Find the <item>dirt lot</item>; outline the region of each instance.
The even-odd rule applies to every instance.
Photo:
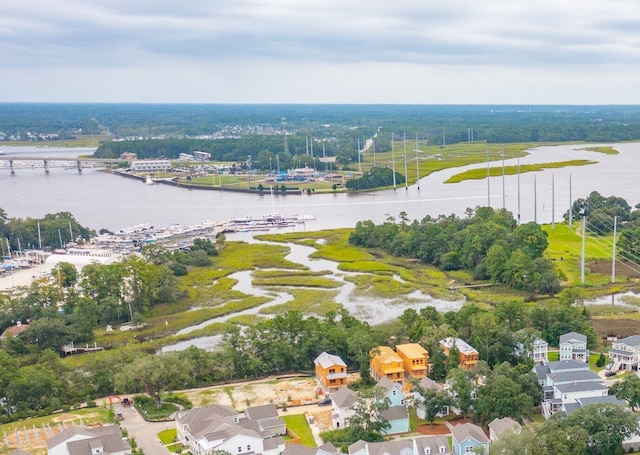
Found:
[[[637,266],[626,261],[618,261],[616,264],[616,277],[640,278],[640,274],[637,270]],[[591,273],[595,273],[610,276],[612,267],[610,261],[603,260],[587,264],[588,268]]]

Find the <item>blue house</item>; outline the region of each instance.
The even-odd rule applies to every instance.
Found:
[[[454,426],[452,430],[452,439],[453,455],[460,455],[472,453],[477,453],[476,451],[478,447],[482,447],[483,453],[489,453],[489,439],[484,432],[479,426],[469,423],[465,423]]]
[[[391,426],[384,434],[396,434],[410,432],[409,414],[406,404],[406,396],[402,390],[401,384],[391,381],[385,377],[382,377],[375,387],[379,388],[383,391],[384,397],[389,399],[390,405],[389,409],[381,412],[381,416],[389,422]]]

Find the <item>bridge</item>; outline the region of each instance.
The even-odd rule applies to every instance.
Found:
[[[76,158],[62,157],[42,157],[18,155],[10,155],[0,154],[0,161],[8,161],[11,174],[15,175],[14,161],[31,161],[42,162],[45,173],[49,174],[49,163],[54,161],[57,162],[65,162],[76,163],[77,169],[80,174],[82,171],[82,163],[106,164],[129,163],[130,160],[103,158],[75,157]]]

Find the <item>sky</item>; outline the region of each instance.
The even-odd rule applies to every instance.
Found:
[[[550,104],[640,104],[640,8],[635,0],[228,0],[12,0],[0,2],[0,102],[251,103]]]

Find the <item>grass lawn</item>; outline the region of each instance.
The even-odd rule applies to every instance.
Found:
[[[175,429],[170,429],[162,431],[157,435],[160,440],[164,445],[171,444],[176,440],[177,434],[177,430]]]
[[[313,447],[317,447],[310,427],[304,414],[295,414],[291,415],[283,416],[283,418],[286,423],[287,428],[297,435],[301,439],[301,444],[306,446]]]

